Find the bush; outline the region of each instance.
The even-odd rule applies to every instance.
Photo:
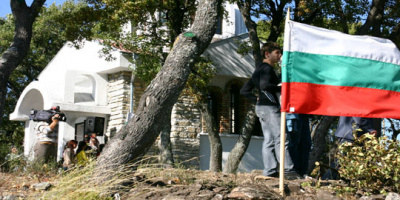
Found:
[[[23,167],[26,163],[26,159],[24,155],[19,153],[20,151],[15,147],[11,145],[5,145],[1,147],[0,148],[0,155],[1,159],[0,160],[1,166],[1,170],[5,172],[19,172]],[[13,153],[11,149],[13,149]]]
[[[362,191],[369,193],[376,193],[399,192],[400,186],[400,147],[398,141],[389,140],[387,137],[376,138],[368,133],[360,137],[355,137],[355,143],[345,143],[339,146],[339,150],[337,156],[340,166],[339,171],[341,178],[345,179],[349,181],[350,186]]]

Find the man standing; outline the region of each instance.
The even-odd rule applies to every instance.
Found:
[[[56,128],[59,121],[59,114],[55,114],[52,118],[51,117],[52,121],[49,125],[48,122],[41,121],[37,123],[34,129],[37,138],[36,141],[34,148],[34,160],[38,162],[48,163],[50,161],[55,161],[57,156],[57,148],[58,136],[58,132]]]
[[[346,142],[353,143],[355,139],[353,134],[355,134],[359,137],[364,134],[368,133],[374,135],[375,137],[379,137],[377,130],[373,128],[373,119],[371,118],[351,117],[347,117],[341,116],[335,133],[336,140],[338,145],[340,145]],[[337,171],[340,166],[339,166],[335,157],[333,162],[330,167],[335,170],[328,169],[326,173],[322,177],[323,180],[333,179],[337,179],[338,175]]]
[[[278,163],[280,159],[280,128],[281,116],[279,99],[275,93],[280,92],[281,87],[277,85],[281,82],[277,76],[272,66],[279,62],[282,55],[281,49],[277,43],[271,42],[267,42],[262,47],[261,51],[263,58],[263,63],[256,68],[250,80],[245,84],[241,90],[241,94],[252,100],[257,102],[255,110],[258,117],[261,123],[264,139],[262,148],[263,164],[264,164],[263,175],[270,177],[279,177],[278,167],[279,167]],[[288,149],[288,140],[285,141],[285,175],[287,179],[299,178],[299,175],[295,172],[293,163],[290,157]],[[254,88],[258,88],[258,97],[251,92]]]

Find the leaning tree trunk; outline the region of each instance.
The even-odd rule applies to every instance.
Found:
[[[14,36],[13,41],[8,49],[1,55],[0,62],[0,116],[3,116],[6,96],[7,96],[7,83],[9,78],[12,73],[16,68],[23,60],[27,56],[30,46],[32,35],[32,29],[33,23],[45,1],[46,0],[34,0],[30,8],[27,6],[25,1],[17,0],[11,0],[10,2],[13,15],[15,19],[15,25]],[[0,127],[2,123],[2,117],[0,117]]]
[[[200,106],[200,111],[203,118],[205,122],[207,128],[208,136],[210,144],[210,157],[209,170],[213,172],[220,172],[222,169],[222,151],[223,149],[221,140],[219,134],[217,130],[217,126],[215,122],[215,120],[209,109],[208,104],[204,103],[203,102]]]
[[[103,175],[103,179],[112,178],[115,174],[107,174],[116,166],[128,163],[142,154],[154,143],[161,131],[169,121],[172,109],[184,87],[195,61],[202,54],[209,44],[215,32],[219,10],[221,6],[221,0],[200,0],[195,19],[193,24],[189,31],[180,35],[177,39],[161,70],[147,88],[142,96],[135,116],[108,142],[98,160],[96,170],[99,175]]]
[[[166,123],[166,124],[162,131],[161,130],[160,138],[158,146],[160,151],[159,157],[159,161],[163,166],[165,168],[172,168],[174,163],[173,157],[172,148],[170,137],[171,124],[170,123]]]
[[[381,31],[381,27],[385,9],[385,7],[387,0],[373,0],[371,4],[371,7],[367,17],[364,23],[357,31],[357,35],[366,35],[370,33],[374,36],[378,37],[382,37]]]
[[[245,121],[242,126],[241,134],[239,137],[237,142],[234,147],[231,151],[229,155],[223,171],[223,172],[228,173],[235,173],[237,170],[242,159],[242,158],[247,150],[248,147],[251,139],[251,134],[255,126],[257,117],[256,117],[254,105],[252,104],[248,109],[247,115]]]
[[[258,37],[257,30],[257,23],[251,19],[252,0],[245,0],[243,1],[238,1],[236,2],[243,17],[245,25],[248,30],[250,40],[252,47],[253,57],[255,61],[255,67],[256,67],[262,63],[263,57],[261,54],[260,45],[260,41]]]
[[[312,132],[313,146],[312,150],[310,154],[307,173],[310,174],[314,168],[315,166],[315,162],[319,160],[323,154],[326,146],[326,137],[330,127],[332,124],[337,118],[338,117],[328,116],[323,116],[321,120],[316,126]]]

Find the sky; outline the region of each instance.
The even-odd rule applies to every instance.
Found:
[[[3,18],[8,14],[11,14],[10,0],[0,0],[0,17],[4,17]],[[50,5],[54,2],[57,4],[55,5],[59,5],[66,1],[67,0],[46,0],[45,5],[46,6]],[[34,0],[25,0],[28,6],[30,6],[33,1]]]

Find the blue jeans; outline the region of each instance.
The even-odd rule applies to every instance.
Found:
[[[255,111],[260,121],[263,133],[264,139],[262,148],[263,164],[264,164],[263,175],[268,176],[278,172],[278,164],[280,160],[280,129],[281,117],[280,108],[277,106],[272,106],[256,105]],[[294,166],[289,154],[288,147],[289,142],[286,137],[285,146],[285,173],[294,171]]]

